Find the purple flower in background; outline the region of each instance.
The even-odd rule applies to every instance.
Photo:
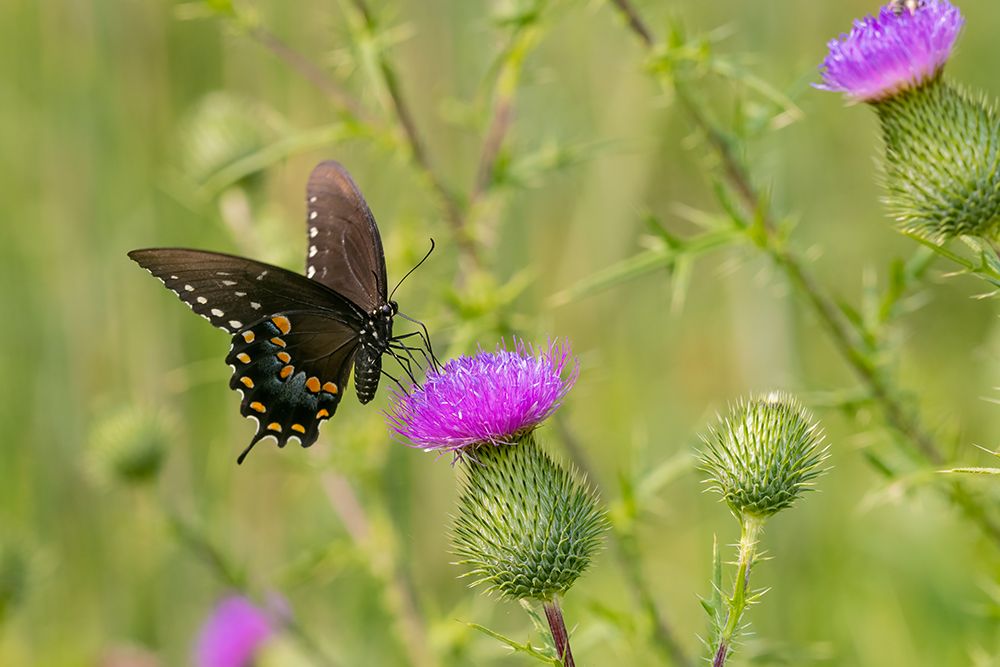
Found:
[[[855,101],[876,102],[921,85],[937,76],[947,61],[964,22],[961,12],[947,0],[922,0],[912,9],[900,6],[886,5],[876,17],[869,16],[855,22],[850,33],[828,42],[829,53],[820,68],[823,82],[815,87],[825,90],[844,93]]]
[[[270,616],[243,597],[233,596],[221,601],[214,610],[202,627],[195,652],[195,666],[200,667],[248,667],[260,648],[275,633],[275,626]]]
[[[494,352],[480,352],[474,356],[463,356],[448,362],[441,369],[429,371],[422,386],[416,387],[408,394],[395,394],[387,414],[392,430],[418,447],[430,450],[456,451],[477,443],[507,444],[536,427],[556,410],[576,379],[578,367],[567,345],[552,343],[545,349],[535,349],[516,340],[513,351],[500,344]]]

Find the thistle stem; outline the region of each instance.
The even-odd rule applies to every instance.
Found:
[[[758,540],[763,528],[763,518],[743,514],[741,518],[741,536],[739,546],[738,567],[734,583],[732,596],[728,599],[728,612],[725,625],[721,630],[714,649],[712,663],[713,667],[723,667],[731,650],[733,640],[739,629],[743,614],[748,604],[748,595],[750,575],[755,558]]]
[[[554,597],[550,600],[543,602],[544,610],[550,629],[555,646],[563,667],[575,667],[575,663],[573,657],[569,641],[569,637],[558,601],[558,597]]]

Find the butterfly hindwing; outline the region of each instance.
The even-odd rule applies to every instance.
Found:
[[[240,462],[258,440],[272,435],[281,448],[292,438],[298,439],[304,448],[317,440],[319,424],[334,415],[346,385],[358,345],[357,336],[353,330],[322,311],[290,311],[276,315],[236,334],[226,362],[235,370],[229,385],[242,394],[241,414],[257,421],[257,433],[240,458]]]
[[[351,300],[366,312],[370,312],[387,301],[387,283],[385,259],[379,232],[372,214],[359,189],[344,167],[335,161],[327,161],[319,164],[311,173],[307,187],[307,226],[308,246],[306,268],[308,277],[327,286]]]

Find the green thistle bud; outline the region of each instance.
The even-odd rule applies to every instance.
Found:
[[[605,517],[599,509],[593,493],[543,452],[529,433],[514,444],[483,444],[465,455],[463,487],[453,534],[453,546],[461,564],[470,567],[468,574],[505,598],[547,600],[566,592],[589,565],[605,528]]]
[[[160,470],[173,435],[172,421],[160,414],[137,409],[127,409],[111,415],[98,423],[91,434],[87,462],[89,471],[94,480],[100,484],[115,482],[126,484],[140,484],[154,479]]]
[[[741,401],[704,437],[705,447],[700,456],[700,469],[709,475],[710,488],[718,492],[737,516],[767,517],[792,505],[802,492],[810,487],[813,479],[826,472],[822,466],[828,456],[826,447],[820,447],[823,437],[818,425],[807,411],[790,395],[775,392],[765,396],[753,397]]]
[[[872,104],[879,115],[885,146],[884,174],[886,190],[885,200],[892,215],[904,231],[938,243],[963,235],[994,238],[1000,228],[1000,124],[993,108],[980,99],[938,77],[924,85]]]

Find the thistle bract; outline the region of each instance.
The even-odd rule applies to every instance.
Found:
[[[464,480],[453,536],[454,550],[477,583],[485,584],[489,590],[509,599],[551,600],[553,596],[565,593],[586,569],[599,545],[606,522],[592,493],[538,447],[531,433],[515,444],[478,447],[462,460]]]
[[[480,352],[473,356],[463,356],[448,362],[440,369],[429,371],[423,384],[407,394],[395,394],[388,415],[391,429],[414,445],[429,450],[455,451],[479,443],[509,443],[533,429],[556,410],[575,381],[577,368],[568,346],[554,343],[543,349],[535,349],[516,340],[512,351],[501,345],[493,352]]]
[[[965,21],[958,9],[946,0],[923,0],[911,8],[884,7],[879,14],[856,22],[851,33],[829,43],[829,53],[821,68],[823,81],[819,88],[843,92],[851,99],[870,103],[879,115],[885,151],[882,168],[886,190],[885,203],[903,231],[939,243],[960,235],[994,237],[1000,227],[1000,132],[995,111],[987,102],[943,80],[942,71]]]
[[[818,425],[794,398],[781,392],[740,401],[704,438],[705,446],[700,456],[700,468],[709,475],[710,488],[718,492],[734,512],[740,516],[767,517],[792,505],[802,492],[811,486],[811,481],[824,472],[823,464],[827,457],[827,450],[821,447],[822,435]]]

